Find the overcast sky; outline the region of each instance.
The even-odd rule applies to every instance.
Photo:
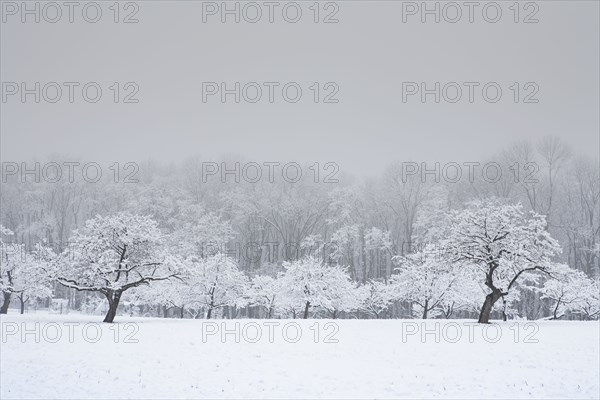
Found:
[[[101,162],[128,161],[151,158],[173,162],[194,154],[213,159],[224,154],[238,154],[250,160],[335,161],[341,169],[358,175],[378,174],[391,161],[425,160],[429,161],[478,160],[521,138],[535,139],[547,134],[563,136],[577,152],[599,156],[599,10],[597,1],[566,1],[538,2],[537,24],[513,23],[512,1],[502,3],[502,18],[495,25],[484,20],[480,9],[475,9],[473,24],[465,14],[458,23],[421,23],[419,14],[402,21],[402,2],[366,1],[338,2],[337,24],[313,23],[312,1],[301,2],[302,20],[294,24],[283,21],[281,6],[274,11],[275,23],[268,23],[266,14],[259,23],[221,23],[219,15],[211,16],[203,24],[202,1],[138,1],[137,24],[113,23],[110,2],[102,2],[103,18],[96,24],[84,22],[78,9],[71,24],[65,15],[57,24],[25,22],[5,9],[1,32],[1,82],[42,82],[97,82],[103,89],[102,99],[94,104],[83,101],[80,87],[75,89],[75,103],[68,103],[66,86],[59,103],[34,102],[32,95],[22,104],[18,95],[8,96],[1,109],[1,155],[3,161],[27,160],[57,152]],[[281,96],[281,86],[275,89],[275,102],[268,103],[266,86],[259,103],[233,102],[233,95],[223,104],[217,95],[202,101],[202,82],[242,82],[297,82],[304,91],[299,103],[287,103]],[[500,101],[491,104],[482,99],[481,86],[475,89],[475,102],[469,104],[466,87],[459,103],[433,102],[433,95],[423,104],[417,94],[402,102],[402,82],[429,82],[431,87],[434,82],[497,82],[504,92]],[[138,104],[113,103],[112,82],[136,82]],[[329,81],[339,85],[338,104],[315,103],[310,87],[315,81],[321,83],[320,98],[333,89],[322,86]],[[519,103],[513,103],[512,83],[537,83],[539,104],[521,102],[534,89],[521,87]],[[319,18],[336,10],[331,6],[320,13]],[[519,19],[534,11],[521,9]],[[120,19],[135,9],[121,10]],[[132,90],[121,88],[120,97]]]

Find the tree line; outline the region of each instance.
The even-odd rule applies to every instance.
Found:
[[[67,301],[69,309],[87,309],[99,296],[122,306],[142,302],[144,310],[177,309],[186,317],[225,315],[264,316],[399,317],[453,317],[518,316],[532,319],[565,315],[595,318],[593,298],[583,295],[597,282],[600,254],[600,190],[598,161],[572,154],[566,144],[551,136],[537,143],[519,142],[480,163],[492,162],[502,168],[499,179],[464,176],[458,180],[439,174],[414,172],[415,163],[392,163],[380,177],[360,180],[341,172],[336,182],[317,181],[308,175],[296,182],[263,179],[255,181],[204,178],[199,156],[168,167],[154,162],[137,163],[136,182],[115,181],[107,176],[93,184],[82,179],[50,181],[3,174],[0,217],[3,227],[3,252],[0,278],[4,297],[18,298],[23,306],[27,301],[50,296]],[[113,268],[111,278],[130,285],[122,292],[116,287],[82,289],[94,277],[90,264],[119,264],[98,243],[78,249],[84,233],[111,217],[139,233],[146,231],[152,252],[163,249],[157,261]],[[282,282],[293,282],[291,272],[297,265],[325,269],[324,281],[336,280],[336,285],[320,282],[320,287],[350,287],[344,295],[305,299],[281,289]],[[29,269],[51,257],[53,274],[50,285],[22,291],[9,281],[17,281],[8,258],[17,253]],[[200,293],[214,291],[212,301],[197,292],[209,279],[188,271],[224,271],[241,286],[226,289],[228,299],[219,298],[218,289],[210,286]],[[473,250],[490,238],[476,229],[481,221],[500,224],[500,215],[516,229],[505,237],[488,243],[488,253]],[[142,241],[117,248],[129,263],[141,255]],[[264,285],[278,301],[271,304],[257,304],[255,293]],[[217,161],[225,166],[241,160],[230,157]],[[461,241],[459,232],[480,241]],[[157,268],[154,274],[140,273],[151,267]],[[49,160],[62,163],[68,158],[54,157]],[[31,272],[28,287],[38,280]],[[520,248],[527,240],[537,245]],[[490,214],[480,215],[476,210],[487,209]]]

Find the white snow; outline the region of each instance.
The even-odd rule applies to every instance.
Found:
[[[428,320],[425,326],[431,331],[439,328],[438,344],[434,333],[421,337],[424,326],[420,320],[191,320],[117,317],[115,324],[100,324],[102,317],[76,314],[58,315],[39,312],[24,315],[10,314],[1,316],[2,329],[0,398],[27,398],[367,398],[600,398],[599,322],[564,321],[516,322],[496,322],[488,329],[466,320]],[[225,327],[234,330],[236,323],[240,328],[240,342],[236,344],[234,334],[229,334],[223,344],[219,334],[203,337],[203,331]],[[93,338],[99,325],[103,335],[97,343],[85,342],[83,335],[84,324],[91,322],[86,332]],[[302,336],[296,344],[285,340],[281,327],[292,322],[298,325],[288,325],[288,338],[293,340],[298,326],[302,329]],[[501,337],[495,344],[485,340],[482,329],[486,329],[490,340],[496,336],[496,326],[501,328]],[[248,340],[255,337],[257,327],[263,334],[258,343],[250,343],[241,335],[243,328]],[[337,339],[338,343],[324,343],[327,335],[333,333],[336,326],[340,329],[328,339]],[[280,324],[273,327],[272,344],[269,339],[269,322]],[[69,322],[77,323],[73,327],[72,344],[69,337]],[[132,334],[137,343],[125,343],[127,334]],[[451,343],[459,329],[463,336],[455,343]],[[56,343],[50,343],[60,329],[62,335]],[[313,339],[316,326],[319,331],[318,343]],[[33,332],[22,337],[24,327]],[[415,335],[402,335],[419,328]],[[40,336],[36,344],[35,330]]]

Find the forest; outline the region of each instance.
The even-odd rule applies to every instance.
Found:
[[[2,162],[0,287],[3,293],[2,313],[15,306],[22,312],[45,307],[64,314],[70,310],[105,315],[105,322],[112,322],[117,315],[195,318],[475,318],[484,323],[492,319],[597,319],[600,312],[600,168],[597,160],[573,153],[565,141],[549,136],[538,142],[521,141],[480,160],[436,162],[399,162],[389,165],[379,177],[354,177],[334,162],[312,163],[250,161],[234,155],[208,161],[199,156],[168,164],[152,161],[105,164],[58,155],[41,160]]]

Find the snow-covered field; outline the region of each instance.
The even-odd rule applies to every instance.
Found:
[[[462,320],[428,320],[425,326],[418,320],[217,320],[213,321],[118,317],[115,324],[99,324],[102,318],[97,316],[34,313],[21,316],[16,314],[2,315],[1,370],[0,395],[2,399],[23,398],[304,398],[600,398],[599,322],[546,321],[533,323],[519,322],[496,323],[487,328]],[[225,327],[230,333],[222,337]]]

